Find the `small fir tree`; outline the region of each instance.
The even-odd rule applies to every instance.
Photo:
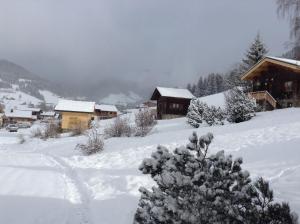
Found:
[[[203,116],[205,109],[206,111],[208,107],[206,103],[200,101],[199,99],[195,98],[191,100],[188,110],[187,117],[187,122],[192,126],[196,128],[198,128],[203,121]]]
[[[203,114],[203,119],[209,126],[218,125],[223,125],[224,123],[225,117],[226,119],[225,111],[223,111],[220,107],[210,106],[208,107],[207,107]]]
[[[228,121],[233,123],[237,123],[249,120],[254,116],[255,116],[256,107],[256,103],[251,99],[243,92],[241,88],[234,88],[225,94],[226,108],[226,112]]]

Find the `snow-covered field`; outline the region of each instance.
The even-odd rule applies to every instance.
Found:
[[[84,156],[79,152],[74,150],[76,144],[85,142],[85,137],[66,137],[44,141],[30,138],[23,144],[19,144],[17,134],[0,130],[0,223],[39,223],[43,224],[66,223],[95,223],[108,224],[131,223],[134,215],[139,197],[138,189],[141,185],[150,187],[153,183],[149,177],[141,174],[137,169],[143,158],[148,157],[156,148],[159,143],[172,148],[187,143],[187,139],[194,129],[187,125],[184,118],[170,120],[160,121],[149,136],[142,138],[138,137],[126,138],[113,138],[105,141],[105,150],[100,154],[89,156]],[[244,167],[250,171],[253,178],[262,176],[270,180],[277,200],[288,200],[293,209],[300,214],[300,109],[287,109],[260,113],[250,121],[239,124],[228,124],[224,126],[206,127],[196,129],[199,135],[212,132],[215,138],[211,146],[211,152],[222,150],[244,158]],[[28,137],[30,130],[22,130],[23,134]],[[103,122],[102,127],[106,126]]]

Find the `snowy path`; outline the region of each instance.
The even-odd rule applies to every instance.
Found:
[[[51,159],[62,171],[64,178],[66,186],[66,199],[75,204],[74,209],[68,216],[68,220],[66,223],[74,224],[78,223],[79,224],[92,224],[92,221],[90,220],[89,195],[88,190],[84,184],[79,178],[75,170],[70,166],[62,159],[60,157],[47,154],[47,157]]]

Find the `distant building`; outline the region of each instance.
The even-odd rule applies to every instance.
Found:
[[[41,118],[40,116],[42,112],[41,108],[27,107],[23,106],[19,106],[18,105],[17,110],[22,111],[30,111],[32,115],[36,116],[38,120],[39,119]]]
[[[47,120],[51,119],[54,119],[56,116],[56,112],[54,111],[43,111],[40,115],[41,119]]]
[[[31,123],[37,120],[37,116],[36,115],[32,115],[32,112],[30,111],[12,110],[9,110],[11,111],[5,113],[5,117],[4,119],[5,123],[16,123],[29,122]]]
[[[116,106],[112,105],[107,105],[103,104],[97,105],[96,103],[95,108],[95,112],[96,116],[100,119],[107,119],[117,117],[118,113],[118,108],[117,110]]]
[[[91,121],[94,120],[95,114],[95,102],[80,101],[66,100],[59,100],[59,101],[54,110],[60,114],[61,122],[61,128],[64,130],[71,130],[79,128],[79,127],[83,129],[88,129],[90,126]]]
[[[252,84],[252,88],[248,95],[252,96],[258,104],[262,106],[264,110],[270,110],[279,108],[294,107],[300,107],[300,61],[292,60],[283,58],[271,57],[265,57],[254,66],[242,76],[242,80],[249,80]]]
[[[0,126],[1,128],[4,124],[4,117],[5,117],[4,113],[0,113]]]
[[[153,100],[149,100],[137,106],[137,108],[143,109],[144,108],[154,108],[155,107],[156,109],[157,103],[157,102]]]
[[[191,100],[194,96],[193,95],[189,90],[185,89],[173,88],[157,87],[154,91],[152,95],[151,100],[156,100],[157,102],[157,119],[165,119],[178,117],[187,115],[188,108]]]

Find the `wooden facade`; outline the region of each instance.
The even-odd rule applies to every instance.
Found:
[[[249,94],[266,110],[270,110],[279,108],[296,107],[300,107],[300,67],[296,64],[292,63],[297,61],[283,59],[277,58],[269,58],[267,57],[262,60],[245,74],[242,78],[244,80],[250,80],[252,84],[252,89]]]
[[[192,97],[187,98],[181,97],[179,97],[165,96],[160,93],[157,88],[156,88],[151,98],[151,100],[156,100],[157,102],[157,119],[167,119],[179,117],[184,116],[187,114],[188,108],[190,104]]]
[[[94,119],[94,113],[75,112],[65,111],[60,111],[61,123],[61,128],[64,130],[71,130],[79,128],[84,130],[89,128],[92,120]]]
[[[112,118],[117,117],[117,112],[115,111],[104,111],[95,109],[95,113],[98,118],[102,120],[103,119],[108,119]]]
[[[95,107],[95,114],[98,118],[99,119],[108,119],[112,118],[117,117],[118,113],[118,110],[115,105],[98,104],[96,104]]]

